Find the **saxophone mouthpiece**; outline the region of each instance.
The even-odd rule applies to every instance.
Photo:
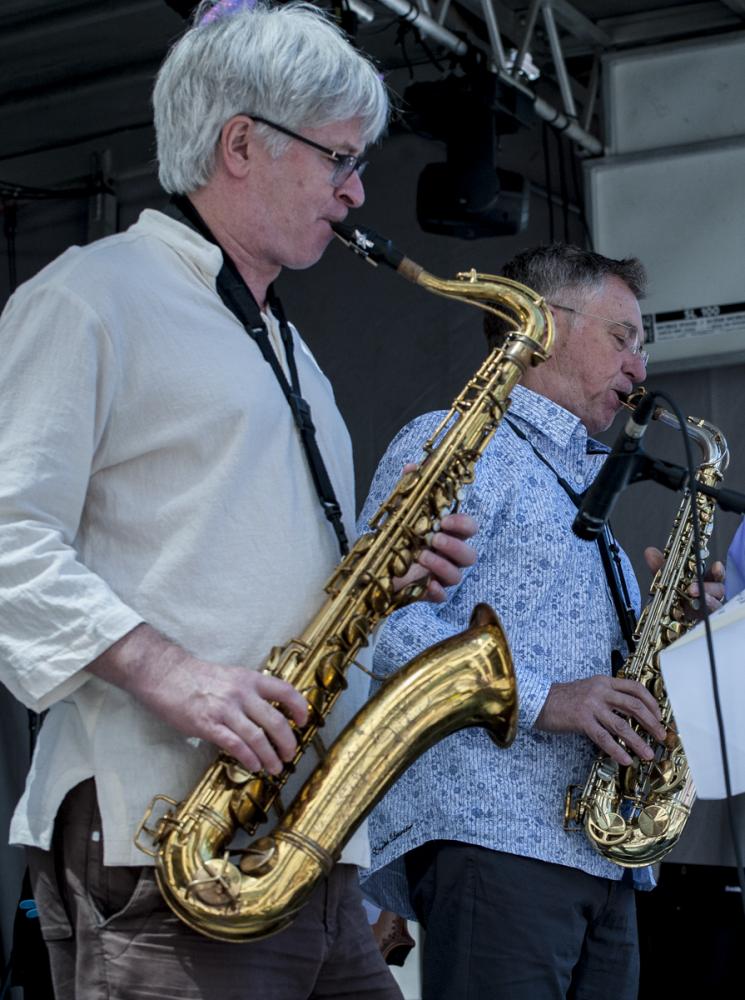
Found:
[[[373,266],[383,263],[397,271],[405,258],[404,254],[397,250],[391,241],[386,239],[370,229],[349,225],[345,223],[337,222],[330,225],[336,236],[355,253],[362,257]]]
[[[619,398],[623,405],[630,409],[635,409],[636,407],[647,394],[647,390],[642,387],[638,387],[627,393],[618,392]]]
[[[644,401],[648,399],[652,400],[656,397],[653,391],[640,386],[634,389],[628,394],[619,393],[619,398],[624,406],[633,411]],[[665,411],[661,406],[655,406],[651,408],[651,419],[656,420],[660,420]]]

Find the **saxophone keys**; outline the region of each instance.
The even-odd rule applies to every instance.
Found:
[[[324,699],[320,710],[325,711],[325,696],[327,692],[340,690],[346,687],[344,672],[345,660],[342,652],[338,650],[326,654],[316,669],[315,677]],[[345,636],[347,642],[351,643],[353,637]],[[315,703],[314,708],[319,707]]]
[[[689,626],[684,621],[670,621],[664,626],[663,633],[665,638],[666,644],[672,643],[686,632]]]
[[[309,724],[313,726],[323,725],[323,714],[326,703],[326,692],[320,687],[314,686],[304,690],[303,695],[306,700],[309,716]]]
[[[274,779],[264,773],[251,774],[248,781],[234,799],[236,811],[240,816],[240,824],[244,829],[252,831],[267,820],[268,816],[267,810],[275,793],[276,783]],[[225,833],[229,840],[235,831],[230,821],[224,818]],[[208,817],[213,825],[217,825],[217,821],[221,818],[220,814],[214,813]]]
[[[683,760],[683,767],[676,761],[669,757],[667,757],[658,762],[656,767],[657,775],[656,779],[653,783],[652,790],[658,795],[671,793],[681,785],[685,779],[687,772],[687,768]]]
[[[365,614],[359,614],[354,616],[343,631],[343,638],[348,647],[358,647],[367,643],[367,637],[372,629],[370,621]],[[338,679],[338,689],[346,688],[346,683],[343,672],[340,672],[341,676]]]
[[[643,836],[651,838],[659,838],[665,834],[670,825],[670,815],[668,810],[663,805],[648,805],[639,815],[638,822],[639,829]]]
[[[241,786],[245,784],[253,777],[253,772],[249,771],[236,760],[232,759],[225,759],[223,763],[223,771],[228,780],[235,786]]]
[[[563,827],[567,832],[581,828],[579,826],[583,810],[581,798],[576,797],[579,790],[579,785],[569,785],[565,793],[564,812],[564,820]]]
[[[668,751],[677,751],[682,749],[679,733],[672,727],[668,727],[667,730],[665,739],[663,744]]]
[[[415,538],[420,539],[424,538],[430,532],[431,524],[431,519],[425,514],[420,514],[415,521],[411,528],[411,533]]]
[[[403,548],[393,553],[390,568],[391,575],[399,577],[404,576],[410,567],[414,560],[412,551],[408,548]]]
[[[225,858],[221,859],[214,858],[206,861],[203,866],[196,871],[193,879],[187,887],[186,892],[195,896],[204,904],[219,907],[230,907],[239,900],[242,876],[238,868]]]
[[[447,512],[452,504],[454,497],[454,491],[449,483],[435,487],[432,499],[432,508],[438,512]]]
[[[397,483],[395,490],[397,494],[405,495],[411,492],[413,488],[417,485],[421,478],[421,474],[417,465],[417,468],[404,473]]]
[[[266,873],[271,867],[271,863],[276,853],[276,845],[270,837],[265,837],[253,844],[243,852],[239,864],[240,871],[248,875],[258,876]]]
[[[587,825],[588,834],[596,843],[607,846],[619,844],[626,840],[629,835],[628,825],[622,816],[617,812],[610,811],[602,813],[596,811],[593,816],[588,818]]]
[[[371,610],[376,616],[384,616],[391,605],[391,601],[393,589],[392,582],[390,577],[376,577],[366,596],[367,610]],[[405,575],[406,569],[402,572],[394,573],[394,575],[401,576]]]

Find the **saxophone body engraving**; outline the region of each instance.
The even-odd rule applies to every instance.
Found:
[[[623,867],[641,867],[658,862],[677,844],[695,800],[695,790],[683,745],[678,734],[659,666],[659,653],[692,626],[685,618],[686,591],[695,578],[695,552],[690,491],[686,491],[676,514],[673,527],[665,549],[665,561],[651,584],[651,599],[640,616],[635,632],[636,648],[623,665],[617,676],[640,681],[656,697],[668,735],[664,743],[659,745],[636,721],[629,720],[632,728],[656,749],[653,761],[634,760],[633,765],[621,766],[605,754],[597,755],[581,794],[576,786],[570,786],[566,796],[565,827],[571,830],[581,826],[597,852]],[[720,430],[705,421],[688,416],[688,430],[704,455],[695,477],[698,484],[718,486],[728,463],[728,447]],[[696,497],[703,561],[708,556],[707,543],[712,531],[715,501],[697,492]],[[654,417],[671,426],[680,427],[677,418],[659,407]],[[645,390],[637,390],[627,401],[632,408]]]
[[[517,694],[509,647],[495,613],[485,605],[477,606],[468,630],[422,653],[389,680],[355,716],[313,772],[273,831],[240,853],[228,848],[239,828],[253,835],[277,803],[280,791],[346,686],[345,673],[375,626],[390,612],[421,595],[423,582],[395,592],[393,578],[403,576],[439,526],[440,517],[457,506],[463,487],[472,481],[476,462],[493,436],[509,403],[509,393],[526,369],[549,355],[553,341],[553,321],[541,297],[511,280],[470,272],[448,281],[428,274],[374,234],[363,232],[368,251],[429,291],[467,302],[510,319],[515,329],[471,378],[424,449],[425,457],[417,469],[404,475],[325,586],[326,600],[302,634],[272,652],[263,669],[289,682],[304,694],[309,707],[308,723],[296,731],[298,754],[279,776],[248,772],[234,759],[221,753],[181,804],[161,796],[152,803],[135,838],[139,847],[155,857],[157,882],[167,903],[182,920],[204,935],[237,942],[265,936],[286,927],[339,856],[346,841],[387,789],[415,758],[454,729],[484,725],[498,746],[510,746],[517,725]],[[157,821],[150,820],[158,800],[168,809]],[[346,243],[361,232],[339,226]]]

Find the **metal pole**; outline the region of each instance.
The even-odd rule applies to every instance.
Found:
[[[564,105],[565,110],[570,117],[577,119],[576,108],[564,61],[553,11],[549,2],[543,5],[543,15]]]
[[[457,55],[465,55],[470,48],[465,42],[422,11],[410,0],[379,0],[382,4],[406,21],[415,25],[424,34],[448,48]]]
[[[512,71],[512,76],[517,76],[520,71],[534,31],[538,13],[544,0],[533,0],[528,16],[523,39],[520,45]]]
[[[603,153],[603,145],[597,138],[584,130],[576,121],[533,93],[531,89],[505,71],[497,67],[496,74],[501,82],[519,90],[531,100],[536,114],[551,125],[561,131],[589,153],[599,155]],[[465,55],[469,50],[469,45],[457,36],[425,14],[410,0],[379,0],[384,6],[416,26],[425,35],[435,40],[457,55]],[[472,46],[483,51],[485,47],[475,41]]]
[[[582,124],[585,129],[589,129],[591,123],[599,87],[600,69],[600,55],[596,52],[594,56],[588,88],[586,104]]]
[[[502,70],[507,70],[507,63],[501,37],[498,26],[497,18],[492,4],[492,0],[481,0],[481,4],[493,54],[494,60],[498,67]]]

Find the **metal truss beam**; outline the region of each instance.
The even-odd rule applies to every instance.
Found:
[[[384,6],[418,28],[424,36],[438,42],[455,54],[463,56],[471,49],[486,50],[493,61],[494,71],[502,83],[519,90],[531,100],[536,115],[561,131],[589,153],[599,155],[604,151],[600,140],[579,124],[569,81],[563,62],[557,36],[554,58],[559,58],[560,64],[557,68],[564,105],[564,112],[558,109],[537,95],[534,90],[521,79],[517,70],[521,64],[519,57],[512,72],[508,70],[495,9],[492,5],[493,0],[481,0],[490,40],[489,48],[479,38],[471,38],[466,42],[424,11],[411,0],[377,0]],[[539,0],[538,7],[550,6],[555,0]],[[565,7],[571,6],[560,0]],[[589,121],[589,116],[585,115],[585,120]]]

